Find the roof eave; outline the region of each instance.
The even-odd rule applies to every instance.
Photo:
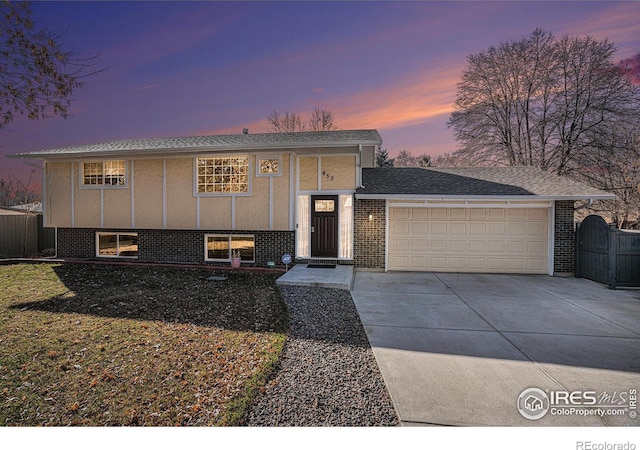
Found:
[[[612,194],[582,195],[508,195],[452,195],[420,194],[377,194],[355,193],[356,199],[402,200],[429,200],[446,201],[450,200],[455,201],[467,200],[480,201],[485,200],[497,201],[495,200],[513,201],[517,200],[522,201],[530,200],[543,201],[583,200],[612,200],[617,197]]]
[[[282,143],[247,145],[233,145],[211,146],[141,149],[130,149],[95,151],[44,152],[32,152],[7,155],[10,159],[37,159],[41,160],[95,157],[129,157],[133,155],[147,156],[151,155],[156,156],[182,154],[194,154],[245,151],[254,151],[295,150],[322,148],[345,148],[352,147],[356,150],[360,146],[372,146],[381,145],[382,140],[364,140],[360,141],[340,141],[326,142],[328,141]]]

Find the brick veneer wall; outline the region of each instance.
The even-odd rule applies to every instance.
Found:
[[[575,235],[574,212],[574,201],[555,201],[555,208],[554,241],[554,274],[559,275],[569,275],[574,273],[575,267]]]
[[[291,231],[199,230],[111,229],[58,228],[58,256],[64,258],[98,259],[103,260],[108,258],[96,258],[96,232],[138,232],[138,258],[134,260],[126,257],[126,261],[155,262],[163,262],[209,264],[226,264],[218,262],[209,262],[204,260],[204,234],[210,234],[255,235],[255,263],[241,263],[248,266],[265,266],[268,261],[275,261],[277,266],[283,266],[280,259],[284,253],[290,253],[295,260],[295,232]]]
[[[386,200],[355,200],[354,205],[354,260],[356,267],[375,269],[385,269],[385,264],[386,219]],[[369,220],[369,213],[373,214],[372,220]]]

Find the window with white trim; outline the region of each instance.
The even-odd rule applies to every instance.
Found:
[[[255,239],[254,235],[235,235],[207,234],[205,237],[205,260],[210,261],[231,261],[232,256],[239,255],[242,261],[249,262],[255,262]]]
[[[126,233],[98,232],[96,235],[96,257],[129,258],[138,258],[138,237],[137,233]]]
[[[258,157],[256,166],[257,170],[256,176],[277,176],[281,174],[281,169],[280,171],[281,163],[281,159],[278,157]]]
[[[117,186],[122,187],[126,186],[126,160],[105,160],[103,161],[92,161],[82,162],[81,166],[82,170],[82,176],[81,178],[83,186]]]
[[[240,194],[249,192],[249,156],[233,156],[231,157],[198,157],[196,160],[196,178],[196,194]]]

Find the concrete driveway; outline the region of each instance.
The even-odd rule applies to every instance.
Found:
[[[512,275],[356,272],[351,293],[378,363],[403,425],[441,425],[552,426],[640,425],[640,420],[628,397],[640,390],[640,290],[610,290],[599,284],[583,279]],[[549,396],[559,391],[581,391],[570,400],[552,400],[544,406],[550,409],[541,419],[533,420],[523,417],[518,410],[518,398],[526,388],[538,388]],[[598,407],[584,407],[595,395]]]

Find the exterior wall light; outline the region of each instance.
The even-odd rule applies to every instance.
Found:
[[[371,210],[368,214],[368,220],[371,221],[373,220],[373,213]]]

